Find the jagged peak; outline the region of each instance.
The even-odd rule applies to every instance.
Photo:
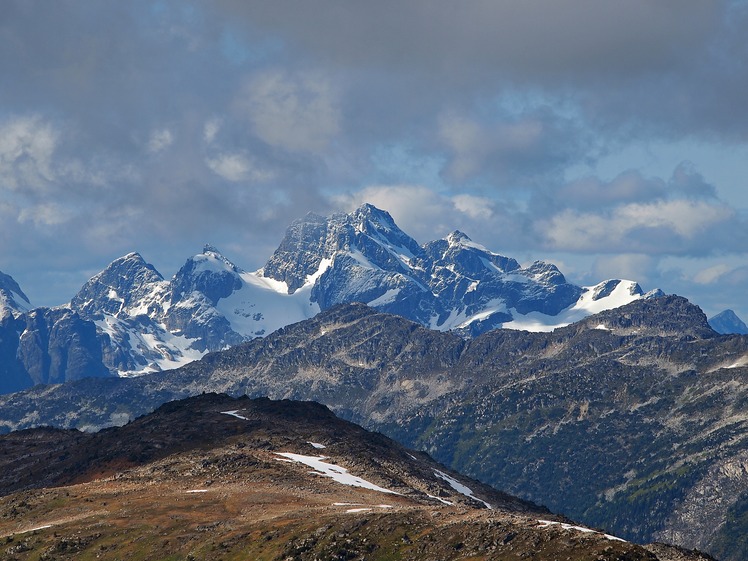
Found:
[[[492,255],[496,255],[481,244],[475,242],[465,233],[459,230],[454,230],[445,238],[444,238],[451,247],[457,246],[465,248],[475,249]]]
[[[26,312],[32,307],[28,298],[23,292],[18,284],[10,275],[0,272],[0,318],[8,313],[12,314]]]
[[[472,242],[471,238],[463,232],[459,230],[455,230],[449,234],[445,239],[451,243],[459,243],[465,241]]]
[[[215,246],[211,244],[207,243],[203,246],[202,254],[207,254],[211,253],[215,254],[221,254],[220,250]]]
[[[123,261],[127,260],[144,261],[140,253],[136,252],[131,252],[114,261]]]
[[[12,293],[16,295],[24,301],[25,303],[30,305],[30,302],[28,298],[23,292],[18,284],[11,276],[4,273],[0,271],[0,290],[4,290]]]
[[[386,230],[399,230],[399,228],[392,217],[387,211],[380,209],[369,203],[364,203],[349,215],[355,220],[365,220],[375,225],[378,225],[382,227]]]
[[[131,252],[114,260],[101,271],[92,277],[86,284],[98,281],[111,275],[113,271],[118,271],[118,277],[133,277],[138,274],[141,270],[148,270],[148,276],[156,277],[152,280],[163,280],[162,275],[150,264],[145,261],[139,252]],[[128,275],[122,275],[123,269],[128,271]]]
[[[215,272],[228,271],[238,274],[245,272],[224,255],[214,246],[210,244],[205,244],[202,252],[189,259],[182,269],[191,270],[195,272],[201,272],[206,270]]]

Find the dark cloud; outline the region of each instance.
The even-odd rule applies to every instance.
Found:
[[[218,3],[233,16],[240,17],[256,33],[277,34],[292,47],[352,68],[373,67],[389,72],[415,73],[445,81],[445,88],[461,82],[474,86],[492,78],[543,83],[549,80],[567,81],[604,75],[618,79],[659,71],[682,63],[712,38],[719,24],[724,2],[672,0],[654,3],[643,0],[621,3],[575,0],[559,3],[531,0],[518,3],[510,1],[475,1],[457,4],[441,0],[418,0],[405,3],[394,1],[340,3],[325,1],[309,1],[290,8],[285,2],[243,2],[227,0]]]

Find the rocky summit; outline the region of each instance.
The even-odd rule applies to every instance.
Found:
[[[403,448],[392,440],[336,418],[326,407],[309,402],[233,399],[225,395],[207,394],[165,405],[125,426],[93,434],[49,429],[31,429],[0,437],[0,555],[6,560],[212,560],[404,560],[549,560],[706,561],[706,556],[658,543],[643,547],[550,513],[547,509],[501,493],[438,464],[426,454]]]
[[[5,274],[0,279],[0,392],[8,393],[36,384],[74,380],[86,376],[129,376],[180,367],[205,355],[270,333],[342,303],[361,302],[384,312],[396,314],[438,331],[454,331],[464,337],[472,337],[498,327],[544,332],[637,299],[661,295],[658,290],[645,294],[636,282],[614,279],[586,288],[569,283],[554,264],[538,261],[523,268],[516,260],[494,253],[457,231],[440,240],[420,245],[400,229],[388,213],[367,203],[352,213],[323,217],[311,214],[291,224],[278,248],[260,271],[246,272],[212,246],[206,245],[202,252],[188,259],[180,270],[168,281],[138,253],[125,254],[89,280],[65,307],[34,310],[16,283]],[[66,333],[66,338],[52,336],[57,330]]]

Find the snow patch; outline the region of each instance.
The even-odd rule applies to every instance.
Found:
[[[326,447],[325,445],[318,443],[310,441],[308,441],[308,445],[309,444],[315,448],[318,449],[325,449]]]
[[[448,475],[436,469],[434,472],[436,476],[444,480],[456,491],[472,499],[482,503],[489,509],[494,509],[491,505],[485,501],[476,497],[471,489],[461,483]]]
[[[324,260],[317,272],[307,278],[307,282],[292,294],[288,294],[288,287],[285,283],[263,276],[261,271],[250,273],[241,273],[239,277],[243,285],[227,297],[219,300],[214,308],[229,321],[231,329],[248,339],[268,334],[288,325],[314,317],[320,310],[318,304],[311,301],[311,291],[316,280],[329,266],[330,260]]]
[[[16,532],[16,536],[18,534],[22,534],[36,531],[50,528],[54,525],[50,524],[46,524],[46,525],[39,526],[32,528]]]
[[[441,502],[446,505],[451,506],[455,503],[452,503],[452,502],[442,498],[435,496],[427,494],[427,497],[434,499]]]
[[[639,299],[643,297],[636,290],[637,282],[622,279],[613,290],[606,296],[595,300],[594,298],[608,281],[601,282],[597,285],[583,288],[583,292],[577,302],[565,309],[555,316],[546,315],[539,312],[531,312],[525,315],[519,313],[513,309],[509,310],[513,318],[513,321],[502,324],[502,328],[535,332],[550,332],[557,328],[563,327],[581,320],[588,316],[604,311],[617,308]],[[599,325],[596,329],[602,329]]]
[[[249,419],[248,418],[238,414],[238,410],[232,410],[234,411],[229,411],[221,412],[221,414],[225,414],[228,415],[244,420],[249,421]]]
[[[387,290],[384,294],[373,300],[368,303],[369,306],[374,307],[381,306],[395,302],[397,297],[401,291],[401,288],[396,288]]]
[[[291,453],[275,453],[292,461],[304,464],[314,469],[313,473],[330,478],[339,483],[350,486],[360,487],[385,493],[399,495],[399,493],[393,491],[376,485],[359,477],[349,474],[348,469],[322,461],[328,458],[324,456],[309,456]]]
[[[567,524],[556,521],[552,521],[539,519],[538,522],[540,524],[539,528],[545,528],[557,525],[566,530],[575,530],[586,533],[592,533],[600,535],[610,540],[623,542],[627,541],[618,537],[596,531],[589,528]]]

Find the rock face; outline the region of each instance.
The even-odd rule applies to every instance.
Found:
[[[20,336],[17,353],[18,358],[24,366],[34,384],[55,384],[87,377],[108,376],[110,372],[103,366],[101,351],[94,324],[81,319],[78,314],[68,309],[36,308],[24,316],[26,321],[25,328]]]
[[[52,390],[35,389],[0,399],[0,425],[11,430],[40,424],[87,429],[123,423],[169,400],[211,391],[320,401],[340,415],[380,431],[414,448],[424,449],[445,464],[513,493],[635,542],[676,541],[682,546],[716,552],[724,560],[745,559],[748,549],[737,537],[746,533],[741,524],[748,500],[748,471],[742,468],[748,448],[748,336],[719,336],[709,327],[704,313],[681,297],[666,296],[653,299],[640,299],[617,309],[605,311],[548,334],[495,329],[469,341],[455,334],[426,329],[416,323],[357,304],[336,306],[313,318],[205,358],[180,369],[137,378],[84,380]],[[704,497],[719,508],[701,508]]]
[[[502,493],[440,465],[424,453],[406,449],[391,440],[336,418],[326,407],[310,402],[233,399],[225,395],[207,394],[168,404],[124,426],[91,434],[45,428],[22,431],[0,437],[0,534],[5,537],[0,547],[3,559],[212,559],[397,559],[408,561],[427,559],[573,559],[646,561],[707,560],[707,556],[662,545],[645,548],[581,526],[536,505]]]
[[[2,368],[2,382],[0,386],[5,393],[19,390],[38,384],[56,384],[88,377],[110,376],[111,374],[102,361],[102,352],[94,323],[83,321],[76,313],[63,309],[37,308],[21,319],[0,324],[0,352],[5,359]]]
[[[269,333],[342,303],[362,302],[381,311],[396,314],[435,330],[457,332],[468,338],[498,327],[545,331],[580,320],[590,314],[638,299],[662,295],[655,291],[645,295],[636,282],[613,279],[592,287],[579,287],[567,282],[562,273],[551,263],[536,262],[524,268],[515,260],[489,251],[459,231],[422,246],[401,230],[387,212],[366,204],[352,213],[322,217],[311,214],[291,224],[277,250],[259,272],[245,272],[212,246],[206,245],[201,253],[189,258],[171,280],[167,280],[138,253],[125,254],[89,280],[67,306],[81,321],[76,324],[82,330],[87,323],[94,324],[100,350],[88,349],[88,360],[75,359],[61,374],[42,376],[49,369],[44,363],[31,363],[46,356],[34,349],[24,350],[20,367],[13,352],[15,327],[5,329],[1,345],[7,347],[7,365],[0,375],[0,390],[11,391],[28,387],[29,380],[46,382],[71,380],[86,376],[99,376],[105,369],[112,375],[130,376],[180,367],[205,355]],[[18,316],[30,313],[31,306],[13,279],[0,275],[0,316]],[[36,333],[53,330],[38,323],[39,317],[52,318],[44,310],[31,319]],[[71,339],[70,353],[80,355],[80,345]],[[62,349],[63,339],[58,339],[56,349]]]

